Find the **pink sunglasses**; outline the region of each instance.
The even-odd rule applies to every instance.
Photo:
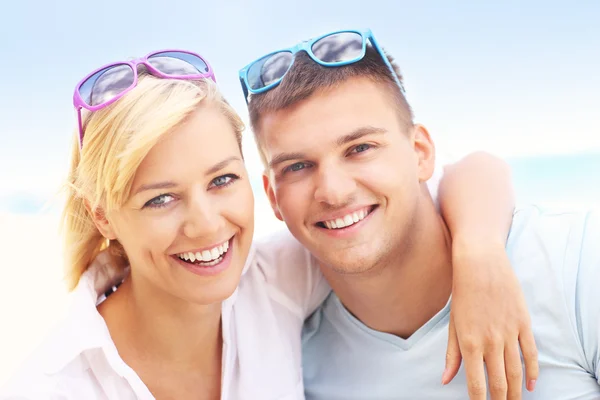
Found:
[[[141,64],[145,66],[150,74],[160,78],[171,79],[194,80],[209,78],[217,82],[212,68],[199,54],[182,50],[161,50],[149,54],[144,57],[131,61],[113,63],[103,66],[89,74],[77,84],[73,97],[73,103],[78,115],[80,149],[83,144],[84,133],[81,110],[84,108],[90,111],[97,111],[115,102],[136,86],[138,81],[137,67]]]

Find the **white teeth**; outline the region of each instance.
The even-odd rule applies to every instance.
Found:
[[[209,267],[213,266],[219,263],[222,259],[222,257],[219,257],[218,259],[205,263],[203,263],[204,266]]]
[[[347,227],[352,225],[360,221],[365,218],[369,213],[363,209],[359,211],[346,215],[342,218],[338,218],[334,220],[322,221],[327,229],[339,229]]]
[[[346,215],[344,218],[344,223],[346,226],[350,225],[354,223],[352,216],[353,215]]]
[[[205,250],[201,252],[187,252],[178,254],[178,257],[183,260],[194,262],[197,261],[201,261],[205,263],[211,263],[217,260],[225,253],[226,253],[229,247],[229,242],[226,242],[223,244],[215,247],[209,250]]]

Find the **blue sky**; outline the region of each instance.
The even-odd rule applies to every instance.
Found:
[[[530,156],[587,153],[587,157],[600,156],[600,1],[513,1],[493,2],[471,1],[316,1],[233,0],[221,1],[118,1],[88,2],[65,0],[53,2],[22,0],[5,3],[0,18],[0,107],[0,137],[0,196],[46,196],[56,188],[67,171],[69,142],[76,123],[71,101],[73,87],[84,75],[102,64],[142,55],[161,48],[183,48],[199,52],[213,64],[221,90],[245,119],[246,111],[236,74],[239,68],[265,52],[292,45],[299,40],[341,28],[372,28],[382,45],[396,57],[404,73],[407,91],[418,120],[428,126],[441,152],[459,155],[478,148],[506,156]],[[246,138],[248,165],[251,173],[259,174],[260,166],[247,134]]]

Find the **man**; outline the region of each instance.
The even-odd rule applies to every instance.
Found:
[[[452,290],[452,251],[449,229],[439,214],[426,185],[433,173],[435,157],[434,144],[425,128],[413,123],[412,113],[404,95],[400,75],[395,73],[370,33],[350,31],[336,34],[326,43],[320,38],[287,51],[264,57],[240,72],[249,103],[251,121],[266,169],[264,185],[276,215],[285,222],[293,236],[312,253],[334,292],[305,324],[303,351],[305,393],[308,399],[443,399],[484,398],[488,388],[492,399],[519,398],[521,387],[507,388],[504,371],[512,378],[520,373],[519,347],[515,346],[485,358],[489,382],[471,377],[467,386],[468,365],[448,386],[441,385]],[[600,298],[593,284],[600,281],[600,253],[591,246],[600,242],[600,223],[598,215],[546,214],[534,208],[516,212],[506,249],[525,294],[540,351],[540,378],[535,392],[522,394],[524,398],[557,399],[591,399],[600,397]],[[524,384],[530,391],[537,382],[528,378]]]

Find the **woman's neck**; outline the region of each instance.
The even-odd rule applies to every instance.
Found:
[[[203,386],[220,386],[222,347],[221,322],[221,304],[199,305],[188,302],[156,288],[142,277],[130,276],[98,309],[105,320],[113,340],[120,355],[126,363],[132,367],[149,387],[157,376],[173,375],[166,386],[179,381],[206,380]]]

